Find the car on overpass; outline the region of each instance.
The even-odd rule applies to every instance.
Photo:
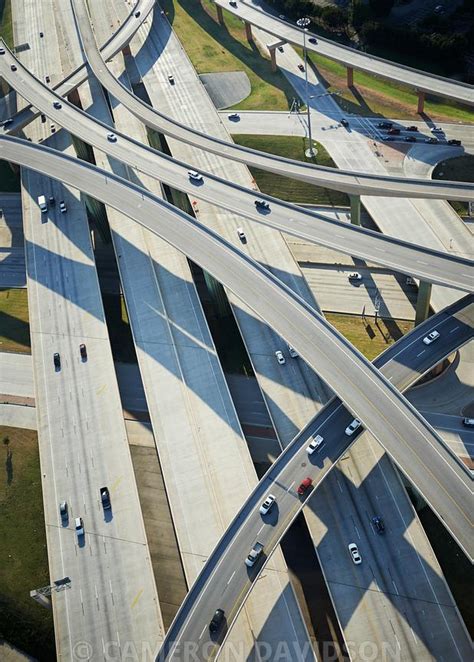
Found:
[[[425,345],[429,345],[439,339],[440,335],[440,334],[437,330],[433,330],[433,331],[423,338],[423,342]]]
[[[259,560],[263,553],[264,545],[257,541],[252,548],[250,552],[245,560],[246,567],[253,567],[258,560]]]

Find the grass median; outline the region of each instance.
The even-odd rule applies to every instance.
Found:
[[[50,583],[48,567],[39,456],[36,431],[0,426],[0,451],[3,455],[2,463],[4,467],[0,482],[0,610],[2,614],[0,625],[0,637],[39,660],[55,659],[55,650],[52,612],[33,601],[29,594],[31,589],[42,587]]]
[[[0,351],[27,353],[31,353],[31,346],[29,328],[28,303],[26,287],[23,289],[0,289]]]
[[[257,168],[250,167],[250,171],[261,191],[286,201],[306,204],[340,206],[349,206],[349,197],[342,192],[330,190],[301,181],[274,174]],[[243,134],[233,136],[233,141],[240,145],[291,159],[307,162],[311,161],[319,165],[329,167],[336,167],[334,162],[324,147],[318,143],[313,143],[318,153],[314,159],[308,159],[303,152],[307,146],[304,138],[291,136],[260,136]]]
[[[402,119],[419,120],[421,116],[417,112],[417,94],[412,88],[360,71],[354,70],[354,87],[348,88],[346,84],[346,66],[317,54],[311,53],[310,58],[325,81],[330,91],[338,90],[338,94],[333,97],[344,111],[358,115],[369,116],[377,115],[385,117],[395,117]],[[425,106],[425,115],[434,120],[441,121],[455,121],[467,123],[474,123],[474,116],[471,108],[436,97],[427,96]]]
[[[466,154],[446,160],[438,164],[434,169],[432,175],[433,179],[465,182],[470,183],[474,182],[474,156]],[[468,214],[468,203],[460,201],[449,201],[452,206],[459,215],[464,216]]]
[[[11,0],[0,0],[0,36],[5,42],[9,48],[13,48],[13,28],[11,6]]]
[[[221,26],[217,21],[217,11],[215,5],[209,0],[164,0],[162,4],[173,27],[198,74],[207,73],[245,71],[250,81],[252,94],[233,108],[251,110],[260,109],[287,110],[296,94],[281,72],[272,72],[269,59],[261,53],[255,44],[247,41],[243,24],[240,20],[225,10],[225,26]]]

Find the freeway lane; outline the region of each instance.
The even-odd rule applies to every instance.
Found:
[[[0,153],[4,159],[24,165],[76,187],[124,213],[157,234],[184,253],[237,295],[294,347],[346,403],[352,412],[358,413],[366,426],[418,489],[468,555],[472,559],[471,518],[466,508],[471,498],[471,481],[465,470],[447,450],[434,431],[388,380],[384,378],[355,348],[299,297],[267,270],[191,217],[139,187],[91,165],[57,153],[53,150],[9,137],[2,137],[0,141]],[[423,344],[419,355],[430,355]]]
[[[178,161],[115,131],[116,141],[107,140],[110,127],[95,120],[71,104],[61,99],[33,76],[6,50],[6,54],[0,57],[0,73],[22,96],[34,102],[35,106],[60,125],[94,146],[139,170],[190,194],[277,229],[341,251],[418,277],[423,280],[464,290],[471,291],[474,278],[474,269],[471,261],[421,247],[347,224],[342,223],[264,195],[258,195],[269,202],[271,212],[258,212],[255,207],[255,192],[205,172],[205,182],[201,185],[192,183],[188,175],[189,165]],[[53,108],[53,102],[62,104],[60,108]],[[17,67],[13,72],[11,66]]]
[[[412,86],[416,89],[451,99],[470,105],[474,105],[474,86],[395,63],[354,49],[323,38],[316,35],[318,44],[312,44],[306,40],[307,49],[353,68],[362,70],[399,83]],[[215,0],[216,3],[238,17],[272,35],[299,47],[303,46],[303,31],[295,25],[271,15],[257,5],[240,0],[236,7],[232,7],[227,0]]]

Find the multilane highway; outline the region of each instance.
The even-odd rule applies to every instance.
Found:
[[[267,270],[194,219],[137,186],[84,162],[80,162],[46,148],[4,136],[0,141],[0,153],[4,159],[24,165],[76,187],[124,213],[159,235],[193,260],[236,294],[296,349],[309,365],[315,369],[354,413],[360,413],[361,420],[414,484],[470,558],[472,553],[471,520],[466,508],[471,498],[471,481],[466,471],[445,448],[441,440],[420,415],[407,402],[389,380],[385,379],[357,350],[299,297]],[[420,349],[420,355],[430,354],[424,344]]]
[[[258,211],[255,206],[255,192],[208,173],[203,173],[204,183],[193,183],[188,174],[190,166],[154,150],[115,130],[112,141],[108,137],[111,127],[93,119],[81,110],[60,98],[33,76],[7,50],[0,58],[0,73],[17,91],[53,120],[85,141],[139,170],[186,192],[246,217],[277,229],[341,251],[418,277],[423,280],[448,286],[467,291],[472,289],[474,270],[471,261],[418,246],[350,225],[330,220],[325,217],[271,197],[259,194],[258,198],[268,201],[271,210]],[[54,108],[54,102],[61,107]]]
[[[348,67],[361,70],[402,84],[411,86],[421,91],[452,99],[470,105],[474,105],[474,86],[395,63],[357,50],[307,32],[308,36],[317,38],[317,43],[311,43],[306,38],[306,46],[309,51],[314,52],[341,63]],[[303,47],[304,31],[295,25],[280,19],[266,12],[258,5],[239,0],[236,6],[231,6],[228,0],[214,0],[216,4],[249,23],[280,39],[299,47]]]

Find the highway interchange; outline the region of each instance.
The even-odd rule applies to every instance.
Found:
[[[41,156],[36,157],[36,154],[32,157],[32,150],[35,149],[31,146],[26,146],[26,151],[31,154],[25,158],[22,154],[24,150],[18,145],[18,141],[14,141],[2,140],[2,150],[8,159],[12,161],[18,160],[18,162],[26,164],[35,169],[36,158],[38,163],[36,165],[37,169],[47,173],[54,177],[54,176],[63,181],[68,182],[74,186],[80,181],[80,188],[84,190],[93,191],[94,196],[98,199],[104,199],[113,206],[117,206],[120,210],[126,213],[132,218],[134,218],[140,222],[143,222],[143,217],[146,216],[146,212],[150,213],[151,210],[146,203],[151,202],[150,198],[152,197],[142,193],[136,190],[136,187],[127,187],[127,185],[115,179],[115,184],[117,184],[117,189],[113,186],[115,178],[105,175],[107,183],[112,191],[106,191],[111,196],[115,188],[115,193],[116,197],[113,203],[111,197],[103,198],[98,192],[98,190],[93,181],[94,177],[90,176],[90,173],[84,174],[85,173],[77,174],[75,171],[76,169],[70,164],[71,174],[74,170],[74,176],[68,179],[69,174],[65,177],[64,164],[60,165],[52,164],[56,159],[48,158],[52,155],[41,154]],[[318,361],[321,361],[321,356],[318,356],[316,352],[314,356],[308,346],[304,344],[304,338],[299,339],[297,331],[292,324],[283,326],[283,323],[281,319],[275,322],[276,317],[272,318],[271,314],[266,311],[264,312],[263,317],[270,321],[272,326],[281,333],[283,337],[290,341],[292,345],[296,347],[308,362],[318,365],[318,370],[334,388],[334,375],[332,374],[334,371],[334,365],[327,368],[326,373],[324,367],[321,371],[321,367]],[[206,255],[206,251],[204,249],[206,242],[204,241],[199,251],[189,248],[185,248],[185,252],[192,257],[196,262],[201,264],[207,268],[210,272],[215,274],[220,281],[229,285],[229,287],[238,293],[240,293],[243,299],[247,299],[248,303],[252,305],[251,301],[248,301],[249,298],[247,293],[251,288],[249,279],[246,291],[244,282],[241,288],[232,283],[223,275],[225,270],[215,266],[209,252]],[[416,368],[415,372],[411,376],[412,378],[430,367],[435,359],[438,361],[441,355],[445,349],[448,354],[452,349],[453,347],[449,345],[449,341],[454,340],[454,346],[457,347],[471,337],[472,333],[472,321],[467,311],[465,318],[461,318],[461,323],[458,324],[459,320],[451,327],[447,330],[457,335],[458,329],[462,329],[465,334],[460,338],[450,337],[445,347],[444,333],[443,336],[443,345],[436,345],[433,349],[437,350],[433,356],[427,362],[427,367]],[[231,601],[229,603],[231,606],[228,611],[228,615],[229,623],[236,614],[238,610],[243,604],[243,598],[249,586],[253,581],[249,583],[248,578],[240,576],[239,577],[235,576],[235,587],[232,579],[232,593],[229,589],[229,595],[225,597]],[[134,189],[134,194],[137,194],[138,205],[144,208],[139,210],[140,212],[137,217],[137,212],[133,213],[128,204],[128,207],[124,198]],[[196,635],[193,640],[198,640],[197,631],[192,630],[199,626],[199,624],[203,622],[201,618],[204,618],[204,623],[209,622],[208,614],[201,614],[200,616],[201,620],[195,619],[186,623],[186,626],[191,628],[191,632]],[[359,403],[354,407],[352,402],[350,402],[351,398],[344,397],[343,391],[340,391],[341,394],[351,407],[352,411],[358,413],[358,411],[364,411],[364,422],[367,423],[371,419],[365,415],[367,404],[364,399],[364,409],[358,409],[363,406]],[[447,455],[445,458],[451,466],[456,475],[458,480],[462,483],[464,481],[465,486],[468,486],[463,477],[462,472],[460,474],[456,465],[453,465],[450,458]],[[238,260],[235,264],[235,274],[239,280],[246,280],[240,277],[244,274],[239,273],[245,268],[245,259],[244,262]],[[234,541],[232,545],[227,551],[236,554],[236,558],[240,555],[245,554]],[[184,238],[176,236],[173,237],[173,244],[182,249],[186,242],[182,243]],[[232,263],[232,259],[230,259],[228,246],[222,245],[222,242],[217,241],[223,249],[223,253],[227,253],[226,262]],[[186,172],[182,172],[184,183],[180,188],[191,191],[193,190],[186,181]],[[459,286],[460,282],[464,289],[468,289],[469,280],[459,280],[459,273],[458,275],[458,280],[454,283]],[[270,551],[272,550],[282,535],[279,534],[279,536],[269,540]],[[239,544],[248,545],[248,539],[244,536],[239,536],[238,540]],[[262,279],[271,281],[275,287],[275,279],[268,278],[268,274],[262,274],[258,280]],[[105,140],[99,141],[97,145],[103,147],[105,142],[105,147],[106,151],[109,151],[110,147]],[[394,374],[393,383],[404,391],[403,379],[401,379],[401,385],[399,385]],[[419,356],[424,355],[424,360],[429,359],[429,353],[427,350],[423,349],[422,353],[418,352]],[[298,438],[302,444],[304,443],[309,431],[311,431],[309,427],[305,431],[306,437],[302,436]],[[466,498],[460,491],[458,498],[458,503],[465,502]],[[470,554],[468,550],[469,540],[469,534],[465,540],[464,545],[466,552]],[[285,511],[292,511],[291,504],[295,501],[294,496],[291,503],[285,505]],[[90,138],[90,131],[92,134],[93,127],[87,124],[87,132],[86,136]],[[345,422],[349,422],[350,418],[350,414],[345,414],[346,418],[342,417],[342,421],[341,425]],[[158,231],[163,232],[162,236],[163,236],[169,239],[171,235],[166,233],[161,227]],[[246,212],[245,215],[253,219],[258,217],[254,211],[253,215]],[[462,262],[463,268],[467,269],[469,267],[469,263],[467,260]],[[127,189],[127,193],[123,193],[118,196],[119,190],[124,187]],[[47,114],[51,115],[49,108],[51,105],[51,99],[48,99],[47,103],[50,104],[46,110]],[[391,264],[393,266],[401,266],[396,258]],[[216,588],[213,582],[209,588],[213,596],[212,590],[213,592]],[[417,339],[419,341],[424,329],[420,329]],[[180,164],[182,170],[189,168],[186,164]],[[273,215],[273,204],[279,206],[277,202],[272,200],[272,217]],[[77,133],[71,123],[69,126],[72,132]],[[378,427],[370,424],[369,427],[374,431]],[[254,510],[259,505],[256,500],[253,504]],[[278,307],[276,310],[277,318],[279,312],[281,318],[281,311]],[[354,254],[353,247],[352,250],[347,249],[348,254]],[[237,595],[239,595],[240,600],[235,600],[231,599]],[[443,282],[443,278],[439,278],[434,282]],[[420,484],[419,478],[413,481],[418,485]],[[213,195],[215,194],[209,195],[209,200],[214,200]],[[180,220],[182,221],[184,216],[183,214],[179,214]],[[461,644],[461,650],[460,659],[462,659],[462,646],[465,644]],[[120,158],[125,161],[127,159],[120,154]],[[253,522],[258,520],[254,512],[254,517]],[[262,314],[261,305],[258,308],[260,314]],[[454,285],[453,280],[449,280],[449,284]],[[467,307],[469,311],[469,306],[473,307],[470,301]],[[416,362],[414,357],[410,357],[410,360]],[[330,440],[331,436],[329,433],[326,439]],[[454,494],[456,488],[449,490]],[[251,268],[256,266],[248,264],[247,266]],[[153,200],[153,204],[157,204],[158,201]],[[336,246],[340,247],[339,242],[336,242]],[[405,459],[402,463],[409,464]],[[143,171],[148,171],[148,165]],[[203,233],[209,235],[209,230]],[[469,279],[471,274],[465,274]],[[440,443],[438,439],[434,444]],[[236,249],[231,249],[234,254]],[[324,242],[318,237],[318,241]],[[247,257],[246,261],[249,263],[250,261]],[[286,482],[287,487],[288,485],[289,478]],[[36,101],[40,98],[35,96]],[[84,170],[91,170],[91,168],[83,169]],[[201,226],[200,230],[202,233],[203,229]],[[254,272],[254,279],[256,274],[258,272]],[[463,637],[461,634],[461,641],[463,641]],[[13,143],[15,144],[15,148],[12,147]],[[216,237],[213,237],[215,244]],[[289,322],[289,320],[284,320],[284,322]],[[378,437],[380,441],[380,431]],[[285,492],[285,496],[290,493]],[[153,229],[156,231],[158,226]],[[248,531],[243,532],[247,535]],[[208,177],[206,173],[206,182]],[[142,201],[140,204],[140,195]],[[433,273],[435,270],[433,267],[432,269]],[[280,525],[277,530],[280,531]],[[59,119],[57,123],[61,123]],[[41,152],[46,150],[38,150]],[[87,187],[85,184],[87,179]],[[190,235],[194,235],[191,231]],[[327,244],[331,246],[335,244]],[[257,306],[255,302],[253,306]],[[343,440],[347,442],[347,438]],[[448,516],[448,522],[450,519],[448,514]],[[244,594],[242,594],[242,590],[244,590]],[[203,239],[207,238],[204,235]],[[288,300],[285,304],[288,305]],[[417,355],[417,360],[420,360]],[[332,441],[329,442],[332,446]],[[302,307],[304,311],[305,306]],[[407,384],[410,380],[408,378]],[[217,193],[215,197],[218,197]],[[169,209],[167,211],[171,213]],[[283,208],[282,210],[282,216],[283,214]],[[276,224],[274,227],[278,227]],[[314,334],[314,328],[312,332]],[[377,411],[377,408],[373,408]],[[459,527],[460,530],[463,527]],[[188,606],[185,608],[189,608],[189,604]],[[451,278],[450,276],[446,278]],[[378,429],[380,430],[380,425]],[[383,437],[383,432],[381,436]],[[94,144],[96,144],[93,140]],[[192,596],[191,592],[190,596]]]

